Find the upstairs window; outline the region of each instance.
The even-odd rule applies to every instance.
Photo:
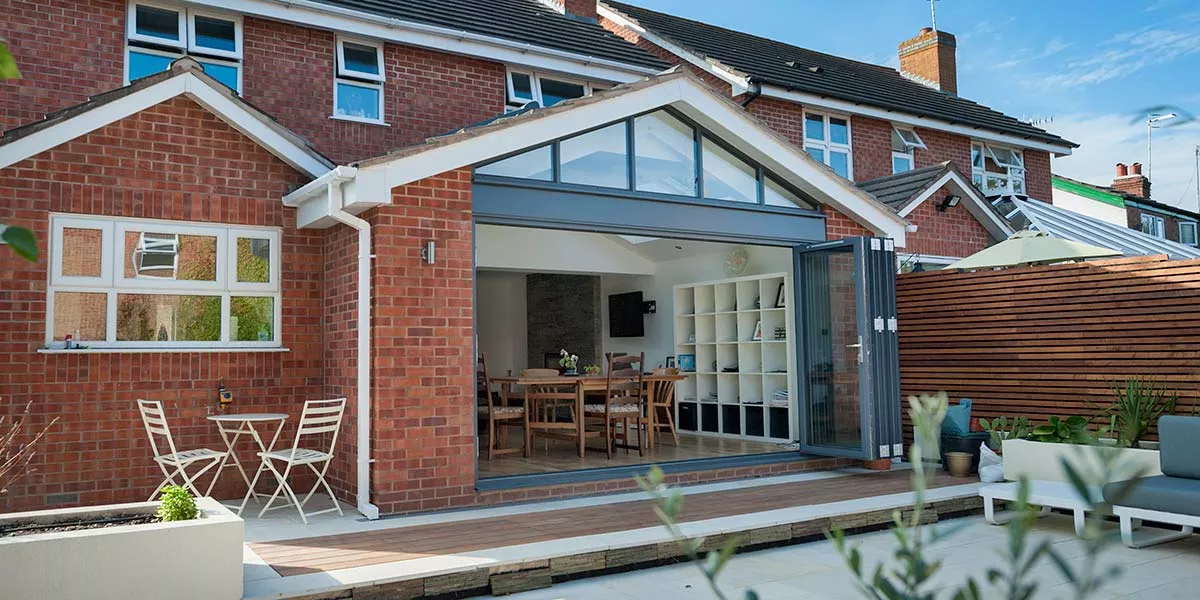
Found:
[[[1140,228],[1143,233],[1156,237],[1165,238],[1165,223],[1163,218],[1154,215],[1142,214],[1140,217]]]
[[[1197,245],[1197,222],[1181,222],[1178,224],[1179,232],[1179,242],[1185,244],[1195,246]]]
[[[914,152],[916,148],[926,149],[926,146],[914,130],[893,125],[892,130],[892,160],[893,174],[903,173],[911,170],[915,167]]]
[[[1022,195],[1026,194],[1025,169],[1022,151],[1001,146],[976,142],[972,144],[972,182],[987,195],[1017,194]]]
[[[201,63],[206,73],[223,84],[240,93],[242,80],[242,22],[240,16],[209,12],[162,3],[138,1],[128,4],[126,58],[126,81],[130,82],[166,70],[171,62],[185,56],[191,56]]]
[[[586,96],[607,86],[581,81],[575,81],[556,76],[548,76],[533,72],[509,71],[507,72],[506,91],[506,106],[508,111],[519,110],[532,101],[543,107],[551,106],[565,100]]]
[[[839,175],[847,179],[852,179],[852,157],[850,135],[850,122],[848,117],[809,112],[804,113],[804,148],[813,158],[829,166]]]
[[[385,80],[382,45],[375,43],[338,39],[336,49],[336,73],[334,85],[334,110],[333,114],[335,118],[374,123],[383,123],[383,84]]]

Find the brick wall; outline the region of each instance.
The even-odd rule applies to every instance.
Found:
[[[1151,211],[1144,211],[1140,208],[1126,204],[1127,220],[1127,226],[1131,229],[1141,232],[1141,217],[1143,213],[1162,218],[1164,222],[1164,232],[1167,240],[1179,242],[1179,224],[1181,220],[1177,217],[1168,214]]]
[[[983,226],[967,209],[963,204],[949,208],[944,212],[938,212],[937,207],[949,192],[941,189],[906,216],[908,220],[917,226],[918,230],[907,234],[907,244],[903,251],[910,253],[939,256],[965,257],[984,249],[992,243],[989,233]]]
[[[501,64],[392,44],[385,45],[385,126],[332,119],[335,37],[332,32],[250,17],[244,19],[243,96],[313,143],[321,151],[340,163],[368,158],[500,114],[504,103],[504,68]],[[86,101],[87,97],[123,85],[126,0],[47,0],[40,2],[16,0],[0,13],[0,32],[16,55],[24,79],[0,83],[0,129],[4,130],[38,120],[45,114]]]
[[[603,337],[600,309],[602,300],[600,277],[583,275],[529,274],[526,278],[527,333],[527,364],[533,368],[544,366],[544,353],[557,353],[563,348],[579,357],[578,367],[581,372],[585,365],[599,365],[603,363],[601,344]]]
[[[92,504],[143,500],[161,479],[134,403],[139,398],[162,400],[178,446],[222,448],[213,425],[204,419],[215,404],[215,391],[220,380],[234,393],[236,411],[288,411],[293,427],[304,400],[323,396],[321,309],[323,233],[294,229],[294,211],[281,206],[280,195],[308,179],[190,100],[180,96],[0,171],[0,220],[32,228],[41,244],[42,259],[34,265],[0,252],[0,269],[6,274],[0,292],[0,411],[11,415],[32,399],[34,428],[56,415],[61,419],[40,446],[34,464],[38,471],[1,497],[9,510],[53,504]],[[51,212],[79,213],[282,227],[283,344],[289,352],[47,355],[34,351],[43,345],[46,309],[48,217]],[[227,472],[216,496],[237,497],[245,487]],[[242,460],[255,465],[247,446]]]
[[[1053,192],[1051,179],[1050,156],[1048,152],[1035,150],[1025,149],[1023,153],[1026,169],[1026,192],[1030,197],[1048,202],[1052,202]]]
[[[357,412],[358,324],[357,318],[358,300],[357,268],[358,244],[357,231],[347,226],[335,226],[325,231],[323,243],[323,282],[322,299],[324,314],[310,315],[301,326],[322,332],[322,365],[325,394],[330,398],[347,397],[347,404],[339,439],[339,449],[328,473],[328,479],[337,490],[345,490],[345,498],[351,497],[357,488],[356,470],[357,450]]]

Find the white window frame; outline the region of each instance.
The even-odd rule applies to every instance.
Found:
[[[1018,148],[978,141],[972,141],[972,180],[986,195],[1007,194],[1019,193],[1023,195],[1028,194],[1027,171],[1024,161],[1023,151]],[[989,177],[1002,179],[1006,182],[1002,189],[989,191],[986,184]],[[1009,152],[1016,158],[1016,162],[1003,162],[996,156],[996,150],[1001,150]],[[986,166],[988,157],[1004,172],[989,170]],[[1016,193],[1012,183],[1018,179],[1021,183],[1021,191]],[[974,157],[977,150],[981,158],[981,165],[974,165]]]
[[[926,145],[913,128],[892,123],[893,136],[891,157],[893,174],[911,171],[915,169],[915,148],[927,149]],[[896,170],[896,163],[897,159],[908,161],[908,168],[904,170]],[[905,149],[898,150],[895,143],[896,138]]]
[[[126,26],[126,38],[124,60],[124,84],[130,84],[130,52],[134,49],[139,52],[167,57],[174,59],[190,56],[200,62],[233,67],[237,68],[237,93],[242,94],[244,73],[243,50],[244,27],[241,15],[216,11],[198,9],[178,4],[153,0],[129,0],[127,5]],[[179,30],[181,39],[177,42],[151,36],[144,36],[136,33],[136,9],[138,5],[173,11],[179,13]],[[226,20],[234,23],[235,48],[234,52],[195,45],[195,16]]]
[[[357,38],[339,37],[335,41],[335,76],[333,86],[333,105],[331,118],[341,120],[380,125],[386,125],[385,115],[384,84],[386,82],[383,43]],[[340,84],[377,90],[379,118],[375,119],[339,114],[339,93],[338,88]],[[344,46],[346,42],[375,49],[380,73],[376,74],[357,71],[345,67]]]
[[[1165,219],[1160,216],[1143,213],[1140,216],[1140,230],[1144,233],[1151,236],[1166,239],[1165,224]],[[1152,231],[1146,231],[1148,223]]]
[[[537,102],[540,106],[545,107],[540,83],[543,78],[559,82],[582,86],[584,90],[583,97],[591,96],[592,92],[612,87],[608,84],[598,83],[594,84],[589,81],[556,74],[538,72],[527,70],[510,68],[506,70],[505,84],[506,90],[506,107],[509,112],[519,110],[530,102]],[[530,85],[533,98],[526,100],[516,95],[512,77],[514,73],[524,75],[530,78]]]
[[[187,222],[56,213],[50,216],[51,244],[49,251],[50,268],[48,275],[45,343],[49,348],[54,345],[54,300],[56,292],[106,293],[106,336],[104,340],[80,340],[90,348],[122,349],[233,348],[282,348],[281,230],[277,228],[213,224],[196,224]],[[221,297],[221,332],[219,341],[117,341],[117,297],[123,294],[211,296]],[[125,278],[124,264],[128,257],[124,247],[125,233],[131,231],[149,231],[156,233],[216,237],[216,281],[182,281],[153,278]],[[62,271],[63,230],[68,228],[101,230],[101,275],[97,277],[63,276]],[[233,341],[231,326],[231,301],[232,297],[270,297],[273,305],[273,341]],[[236,282],[237,241],[241,238],[268,239],[270,244],[269,283]]]
[[[847,173],[846,178],[850,181],[854,181],[854,170],[852,145],[853,141],[852,122],[849,115],[833,112],[804,110],[801,123],[801,134],[804,144],[804,149],[815,148],[823,150],[824,164],[831,167],[830,162],[831,150],[845,152],[847,156]],[[831,140],[831,118],[836,118],[845,121],[847,130],[847,144],[836,143]],[[811,140],[806,136],[807,123],[810,116],[820,117],[823,124],[823,140]]]
[[[1197,222],[1189,221],[1180,221],[1178,224],[1179,242],[1188,245],[1196,246],[1200,242],[1200,238],[1197,238],[1198,230]],[[1187,242],[1183,241],[1184,238],[1183,233],[1185,226],[1191,230],[1192,234],[1192,242]]]

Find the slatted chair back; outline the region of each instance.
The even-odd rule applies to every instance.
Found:
[[[486,405],[490,410],[494,408],[493,391],[493,387],[487,367],[486,358],[486,353],[481,353],[478,361],[477,370],[477,385],[480,389],[479,393],[483,395],[484,402],[478,403],[481,405]]]
[[[653,405],[671,407],[674,401],[676,382],[672,380],[656,380],[651,383],[650,401]],[[679,371],[677,368],[657,368],[652,371],[653,375],[660,376],[665,375],[669,376],[674,375],[678,375]]]
[[[301,447],[301,441],[306,438],[320,438],[315,447],[305,446],[305,449],[316,450],[332,454],[338,437],[346,403],[346,397],[335,399],[306,401],[297,430],[293,451]],[[325,440],[328,440],[327,449],[322,449]]]
[[[643,373],[644,353],[637,355],[610,355],[608,359],[608,369],[606,383],[606,405],[639,403],[642,401],[644,378]]]
[[[143,423],[149,438],[153,454],[157,457],[176,454],[177,452],[165,415],[161,401],[139,400],[137,402]],[[161,452],[159,445],[160,439],[165,440],[165,445],[169,452]]]

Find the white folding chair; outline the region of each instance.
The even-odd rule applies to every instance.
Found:
[[[228,453],[205,448],[181,451],[177,450],[167,423],[161,402],[157,401],[139,400],[137,402],[145,428],[149,438],[155,461],[166,476],[150,496],[149,501],[154,501],[161,489],[169,484],[180,485],[190,490],[195,496],[202,496],[193,483],[209,470],[221,463]],[[200,470],[189,476],[187,470],[190,465],[207,463]],[[165,437],[168,453],[163,454],[159,449],[158,437]],[[203,496],[209,496],[218,478],[214,473],[211,483]],[[175,479],[176,475],[182,479],[182,484],[176,484]]]
[[[268,510],[296,506],[303,522],[307,525],[307,517],[334,511],[343,514],[340,506],[324,476],[331,462],[346,403],[346,398],[306,401],[292,449],[261,452],[257,455],[263,459],[264,465],[274,474],[278,482],[278,487],[259,513],[260,518]],[[303,500],[298,500],[287,479],[293,467],[307,465],[318,478]],[[335,505],[332,508],[310,513],[304,513],[303,506],[322,485]],[[328,450],[300,447],[302,438],[318,436],[317,447],[324,447],[323,441],[328,440]],[[285,494],[289,503],[271,507],[281,491]],[[285,465],[281,473],[277,466],[276,461]]]

